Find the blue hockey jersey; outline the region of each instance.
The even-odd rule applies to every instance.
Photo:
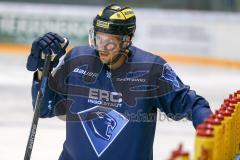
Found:
[[[185,117],[193,121],[195,127],[212,113],[208,103],[205,99],[198,95],[186,85],[183,84],[179,78],[165,60],[160,57],[144,51],[133,46],[130,49],[130,54],[126,63],[116,70],[111,70],[106,66],[102,64],[95,50],[87,46],[74,47],[66,56],[61,64],[53,71],[49,77],[46,92],[44,95],[40,113],[42,118],[62,115],[66,115],[66,139],[63,146],[63,150],[59,159],[64,160],[153,160],[153,145],[156,123],[157,108],[166,113],[167,116],[175,120],[179,120]],[[39,86],[38,82],[34,79],[32,89],[33,106],[35,104],[36,96]]]

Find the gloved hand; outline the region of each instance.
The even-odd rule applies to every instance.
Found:
[[[50,65],[50,69],[51,71],[53,67],[57,66],[60,57],[66,53],[66,49],[68,45],[68,40],[65,45],[64,42],[65,42],[64,38],[63,38],[57,34],[52,32],[48,32],[50,33],[47,33],[42,37],[37,38],[32,44],[31,52],[29,56],[28,57],[26,68],[30,71],[42,70],[43,68],[44,63],[44,59],[42,55],[41,56],[42,53],[47,54],[55,54],[51,56],[55,56],[52,60]],[[63,45],[65,46],[60,46]]]

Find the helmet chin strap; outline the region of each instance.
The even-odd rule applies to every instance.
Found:
[[[108,65],[113,65],[119,61],[122,56],[124,56],[128,57],[128,52],[126,49],[124,52],[120,51],[120,53],[114,57],[112,61],[111,62],[105,63],[103,64],[110,66]]]

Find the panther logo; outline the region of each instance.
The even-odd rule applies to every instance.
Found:
[[[91,112],[91,117],[97,117],[89,121],[87,121],[87,123],[91,129],[92,129],[96,136],[101,138],[105,140],[110,140],[112,135],[113,130],[114,130],[117,125],[117,123],[115,119],[108,114],[104,112],[102,112],[98,110],[97,112]]]
[[[101,106],[96,106],[80,112],[78,112],[78,115],[80,119],[86,134],[94,150],[98,157],[100,157],[111,144],[118,136],[127,124],[130,121],[120,113],[113,109]]]

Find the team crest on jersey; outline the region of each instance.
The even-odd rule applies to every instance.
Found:
[[[114,140],[119,134],[126,125],[127,124],[129,120],[123,116],[123,115],[112,109],[100,106],[96,106],[94,107],[77,113],[82,121],[82,124],[86,134],[92,146],[98,157],[100,157],[104,152],[111,144]]]

